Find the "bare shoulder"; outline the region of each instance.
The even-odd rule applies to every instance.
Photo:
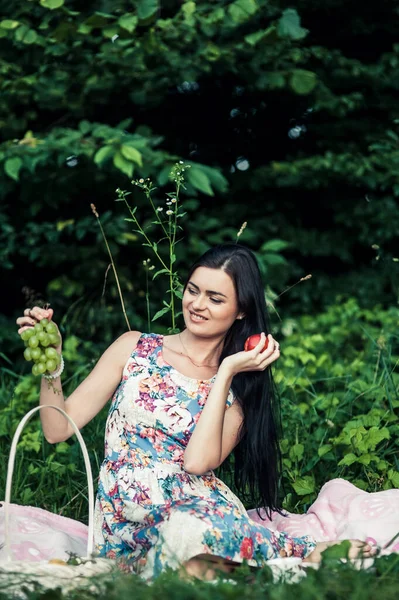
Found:
[[[112,343],[105,352],[103,356],[105,356],[109,359],[116,365],[123,368],[133,351],[137,345],[142,333],[138,331],[128,331],[123,334]]]

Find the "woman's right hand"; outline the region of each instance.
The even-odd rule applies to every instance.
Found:
[[[33,327],[44,318],[46,318],[50,321],[52,321],[53,313],[53,308],[46,309],[36,306],[31,309],[28,308],[24,310],[24,316],[17,318],[16,322],[19,327],[18,332],[19,336],[24,330],[26,330]],[[62,344],[62,338],[57,325],[53,322],[57,328],[58,333],[60,337],[60,344],[56,348],[57,352],[61,354]]]
[[[224,368],[228,369],[230,376],[234,376],[238,373],[252,371],[263,371],[270,365],[278,359],[280,355],[280,344],[273,338],[271,334],[267,335],[268,345],[266,349],[264,349],[266,340],[266,336],[264,332],[261,333],[260,341],[254,349],[247,351],[241,351],[226,357],[222,362],[220,368],[224,367]]]

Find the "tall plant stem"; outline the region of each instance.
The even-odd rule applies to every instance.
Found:
[[[129,204],[126,199],[125,195],[123,195],[123,200],[125,203],[134,222],[138,228],[139,231],[143,236],[148,244],[151,248],[163,267],[167,270],[168,270],[168,268],[166,264],[161,257],[157,251],[154,247],[154,245],[149,238],[135,216]]]
[[[123,296],[117,272],[111,251],[103,228],[100,220],[99,215],[96,210],[95,204],[91,204],[92,211],[96,218],[98,223],[106,246],[110,259],[115,278],[122,309],[129,331],[131,331],[131,327],[127,315],[123,298]]]

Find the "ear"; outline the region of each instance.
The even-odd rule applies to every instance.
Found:
[[[237,316],[236,320],[237,319],[238,320],[242,320],[245,316],[245,314],[241,313]]]

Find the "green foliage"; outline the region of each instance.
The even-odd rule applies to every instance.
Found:
[[[377,14],[358,10],[353,1],[331,0],[329,12],[312,0],[302,0],[294,7],[286,2],[243,0],[195,3],[170,1],[161,10],[159,1],[88,2],[45,0],[37,3],[18,0],[4,7],[0,27],[1,60],[0,65],[0,245],[1,269],[7,271],[10,306],[23,304],[20,288],[39,282],[39,293],[50,297],[55,310],[65,312],[77,303],[76,325],[96,331],[98,321],[107,323],[105,335],[109,341],[112,328],[119,326],[118,293],[111,275],[107,280],[107,255],[97,252],[100,239],[88,205],[96,203],[119,271],[122,288],[130,294],[129,319],[139,327],[147,320],[146,271],[140,267],[148,257],[113,201],[115,188],[127,189],[129,180],[150,177],[161,196],[167,183],[167,172],[180,157],[192,164],[185,193],[191,215],[184,228],[186,251],[176,253],[176,265],[183,272],[194,257],[214,243],[234,239],[242,222],[249,222],[241,241],[257,251],[267,240],[280,238],[289,242],[284,264],[268,264],[265,270],[270,287],[278,291],[310,271],[314,281],[303,291],[296,287],[283,303],[291,313],[323,307],[333,291],[361,297],[363,305],[379,303],[382,287],[387,305],[397,300],[398,278],[395,243],[398,228],[397,83],[398,48],[393,27],[395,2],[388,0]],[[136,192],[131,199],[139,211],[145,206],[145,199]],[[326,14],[334,15],[339,35],[330,36],[331,25]],[[161,303],[165,291],[161,285],[152,310]],[[381,248],[376,257],[372,244]]]
[[[282,352],[275,378],[280,388],[284,428],[284,437],[282,445],[287,508],[304,509],[314,500],[322,485],[331,478],[342,477],[371,492],[399,486],[398,442],[399,376],[397,369],[399,354],[399,311],[395,307],[386,311],[377,306],[373,310],[361,309],[354,298],[343,302],[339,297],[336,304],[317,316],[304,316],[297,320],[282,321],[280,335],[287,335],[281,346]]]

